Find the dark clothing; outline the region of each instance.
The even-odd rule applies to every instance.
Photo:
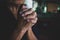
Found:
[[[0,10],[0,17],[1,15],[0,22],[0,37],[1,39],[0,40],[10,40],[11,36],[12,36],[12,32],[13,32],[15,28],[16,30],[17,25],[17,21],[14,17],[9,9],[4,7],[1,7]],[[33,31],[39,40],[39,30],[37,26],[36,28],[36,24],[32,29],[33,29]],[[26,34],[25,34],[22,40],[27,40]]]
[[[7,8],[2,8],[4,9],[0,10],[1,16],[1,21],[0,26],[1,30],[0,28],[2,40],[9,40],[10,37],[13,31],[16,27],[17,21],[11,13]]]

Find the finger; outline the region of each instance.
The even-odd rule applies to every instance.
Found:
[[[35,12],[23,18],[26,19],[30,19],[28,20],[36,18],[37,16],[36,12]]]
[[[21,15],[25,13],[23,12],[25,12],[29,9],[26,8],[18,13],[22,14]]]
[[[34,11],[31,9],[30,9],[23,14],[21,15],[25,16],[30,14]]]
[[[38,18],[33,19],[35,20],[27,20],[27,22],[32,24],[33,25],[37,23]]]
[[[25,17],[28,19],[32,19],[37,17],[37,16],[36,12],[33,13]]]
[[[27,20],[29,26],[31,27],[37,23],[38,18],[33,19],[35,20],[28,20],[30,21]]]
[[[22,7],[19,13],[21,14],[25,11],[28,10],[26,6],[27,5],[22,5]]]
[[[37,17],[33,20],[30,20],[31,23],[35,24],[37,22],[38,18]]]

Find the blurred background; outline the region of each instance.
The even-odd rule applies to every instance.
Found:
[[[38,28],[34,30],[39,30],[40,30],[40,34],[39,31],[37,31],[37,34],[41,35],[40,36],[40,40],[48,40],[48,36],[50,40],[57,40],[58,35],[59,37],[59,33],[58,30],[59,32],[60,22],[60,0],[36,0],[36,1],[38,4],[37,10],[35,11],[37,11],[39,20],[38,21],[38,27],[37,25]]]

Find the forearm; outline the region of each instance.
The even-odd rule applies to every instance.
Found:
[[[31,28],[29,28],[28,33],[28,39],[31,40],[37,40],[37,39],[33,32]]]
[[[17,34],[16,38],[13,39],[20,40],[21,40],[25,33],[26,33],[27,29],[25,28],[23,28],[19,33],[18,31],[18,35],[16,31],[14,34],[16,35]]]
[[[27,30],[27,28],[26,27],[22,27],[18,24],[17,28],[13,31],[12,38],[11,40],[21,40],[23,36]]]
[[[18,30],[16,30],[13,34],[13,35],[12,39],[15,40],[21,40],[23,36],[27,30],[28,29],[22,28],[24,29],[20,29],[22,30],[18,32]]]
[[[20,26],[13,32],[13,36],[12,39],[15,40],[21,40],[23,36],[29,28],[31,25],[29,22],[27,25],[25,25],[22,29]]]

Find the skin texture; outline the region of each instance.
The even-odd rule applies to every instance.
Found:
[[[22,6],[22,11],[20,12],[22,18],[19,18],[19,16],[18,16],[18,11],[20,4],[23,4],[24,3],[24,0],[10,0],[10,2],[14,3],[14,4],[18,4],[18,7],[15,7],[15,6],[11,6],[9,8],[13,14],[17,21],[18,20],[18,26],[17,26],[17,29],[13,32],[13,35],[12,35],[12,40],[21,40],[23,36],[26,32],[27,31],[28,38],[29,40],[37,40],[36,36],[34,34],[32,30],[32,27],[33,25],[36,24],[38,18],[37,18],[37,15],[36,12],[35,12],[31,9],[29,10],[26,8],[26,6],[24,5]],[[24,13],[22,14],[23,11]],[[27,9],[28,11],[26,11]],[[30,36],[31,34],[32,36]],[[24,11],[25,11],[25,12]]]

